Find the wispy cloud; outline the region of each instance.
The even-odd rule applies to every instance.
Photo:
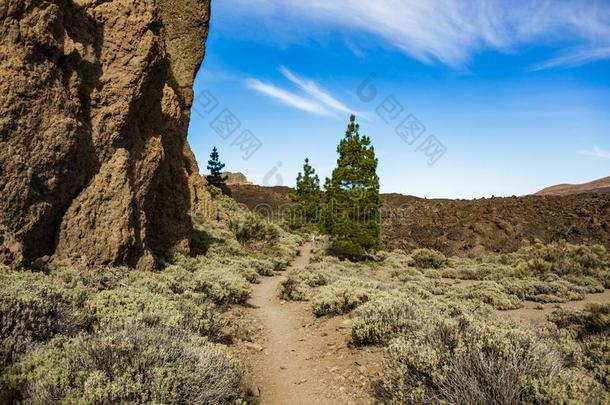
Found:
[[[271,84],[264,83],[257,79],[248,79],[246,83],[249,88],[263,94],[273,98],[287,105],[300,110],[318,115],[333,116],[333,115],[330,111],[320,104],[302,97],[292,92],[283,89]]]
[[[358,112],[343,103],[334,97],[328,92],[320,87],[318,84],[311,80],[305,79],[300,77],[282,65],[279,70],[287,79],[296,85],[307,94],[314,99],[335,111],[341,113],[350,114],[354,114],[367,119],[366,114]]]
[[[579,50],[556,57],[533,66],[532,70],[535,71],[554,68],[563,66],[568,67],[580,66],[597,60],[610,59],[610,47],[604,48],[585,50]]]
[[[589,156],[598,157],[596,158],[610,159],[610,151],[608,150],[601,149],[596,146],[591,150],[583,150],[579,151],[579,154]]]
[[[278,26],[287,24],[309,34],[306,30],[315,30],[321,28],[347,28],[380,37],[384,42],[425,63],[441,63],[460,70],[466,66],[475,53],[491,49],[503,51],[512,50],[520,45],[553,45],[557,48],[569,44],[568,48],[559,51],[559,55],[534,67],[542,69],[566,65],[572,66],[610,57],[604,49],[610,48],[610,7],[607,1],[575,0],[425,0],[378,0],[374,1],[356,0],[329,1],[323,0],[224,0],[220,6],[233,15],[257,15],[257,24],[264,18],[266,25]],[[305,24],[304,20],[314,21],[316,24]]]
[[[326,90],[312,80],[300,77],[295,73],[281,65],[279,69],[283,76],[298,87],[305,95],[301,95],[273,84],[265,83],[260,80],[252,78],[246,80],[247,86],[253,90],[277,100],[288,106],[313,114],[334,117],[347,114],[355,114],[361,118],[368,119],[367,115],[350,108],[346,104],[339,100]]]

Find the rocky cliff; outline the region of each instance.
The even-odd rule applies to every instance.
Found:
[[[38,259],[92,265],[124,265],[150,269],[171,247],[189,251],[192,227],[189,213],[207,199],[195,160],[186,139],[193,93],[192,84],[204,54],[209,18],[209,0],[0,0],[0,190],[0,262],[13,266],[26,265]]]

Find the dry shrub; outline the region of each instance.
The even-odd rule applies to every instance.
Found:
[[[515,273],[515,269],[511,266],[503,264],[490,262],[481,262],[470,259],[462,258],[451,258],[448,266],[443,268],[441,271],[441,275],[446,278],[466,280],[499,280],[505,277],[512,277]]]
[[[394,298],[389,298],[387,299],[377,299],[371,302],[366,303],[356,310],[351,331],[351,338],[352,342],[358,345],[377,344],[387,344],[394,338],[408,333],[418,327],[418,319],[417,312],[422,310],[413,300]]]
[[[91,322],[90,318],[84,315],[80,309],[73,301],[82,301],[85,295],[75,290],[67,290],[60,285],[55,284],[49,276],[24,271],[4,274],[0,278],[0,371],[32,347],[47,341],[57,334],[71,335],[88,326]]]
[[[204,293],[215,302],[221,304],[234,304],[245,303],[250,296],[251,290],[249,283],[244,278],[230,272],[219,270],[214,271],[209,271],[199,272],[194,274],[194,291]]]
[[[486,281],[479,284],[470,286],[463,290],[456,291],[452,296],[460,299],[475,300],[489,305],[498,310],[508,310],[517,309],[523,307],[523,303],[515,294],[507,294],[501,286],[495,282],[491,281]]]
[[[419,332],[411,330],[392,340],[387,348],[384,364],[385,375],[376,385],[379,398],[382,402],[397,403],[506,404],[523,403],[584,403],[592,399],[607,400],[608,396],[596,382],[576,370],[564,368],[562,356],[551,341],[544,340],[534,332],[516,325],[486,322],[476,319],[461,316],[455,319],[436,317],[430,312],[428,317],[419,320]]]
[[[610,337],[610,303],[590,303],[581,311],[562,309],[555,311],[548,316],[548,320],[563,329],[567,329],[573,333],[576,337],[580,339],[596,334],[602,334]]]
[[[368,301],[373,297],[379,294],[374,285],[361,282],[357,280],[341,280],[328,286],[322,288],[315,296],[312,300],[312,308],[313,312],[316,316],[345,314],[350,312],[359,306]]]
[[[567,281],[551,275],[544,281],[537,278],[506,278],[499,281],[507,294],[516,295],[519,299],[545,303],[562,303],[570,301],[581,300],[585,298],[585,289]]]
[[[443,267],[447,263],[447,259],[443,253],[433,250],[424,248],[422,249],[417,249],[412,252],[410,256],[413,263],[416,267],[421,268],[433,268],[437,269]]]
[[[139,323],[127,323],[112,326],[93,335],[80,335],[74,338],[59,337],[46,346],[29,353],[19,362],[10,367],[1,379],[5,402],[50,403],[188,403],[229,404],[239,396],[242,372],[238,364],[222,347],[174,330],[147,327]]]
[[[280,283],[280,289],[279,294],[281,298],[290,301],[305,301],[309,299],[310,295],[310,289],[326,285],[330,280],[330,275],[317,267],[310,265],[303,269],[297,270],[288,275],[288,277]]]

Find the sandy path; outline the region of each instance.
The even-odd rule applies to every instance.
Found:
[[[254,290],[249,303],[252,307],[251,313],[260,323],[263,332],[256,343],[261,346],[263,350],[250,350],[250,356],[248,360],[251,369],[249,373],[250,384],[259,396],[260,404],[364,404],[372,402],[367,396],[368,388],[366,387],[376,370],[371,359],[379,357],[376,354],[349,349],[347,345],[347,335],[349,328],[344,325],[345,319],[340,317],[318,320],[313,317],[308,303],[290,302],[282,302],[277,295],[278,285],[286,276],[265,277]],[[309,262],[311,255],[311,245],[305,244],[287,272],[306,266]]]

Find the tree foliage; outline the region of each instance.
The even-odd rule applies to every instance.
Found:
[[[317,222],[319,209],[322,195],[320,188],[320,183],[319,176],[315,173],[315,169],[309,164],[309,159],[306,157],[302,172],[298,173],[295,190],[290,193],[290,199],[298,204],[294,207],[290,214],[290,226],[297,227]]]
[[[352,114],[344,137],[340,142],[337,149],[339,157],[331,178],[326,180],[326,203],[322,213],[321,230],[331,236],[332,250],[339,256],[357,260],[369,253],[377,250],[380,246],[380,219],[379,208],[381,202],[379,192],[379,178],[376,172],[378,162],[370,138],[359,133],[359,126],[356,122],[356,117]]]
[[[210,160],[208,160],[208,164],[207,168],[211,173],[207,177],[209,184],[222,189],[225,184],[225,180],[226,178],[222,175],[225,164],[220,161],[218,150],[214,147],[210,155]]]

